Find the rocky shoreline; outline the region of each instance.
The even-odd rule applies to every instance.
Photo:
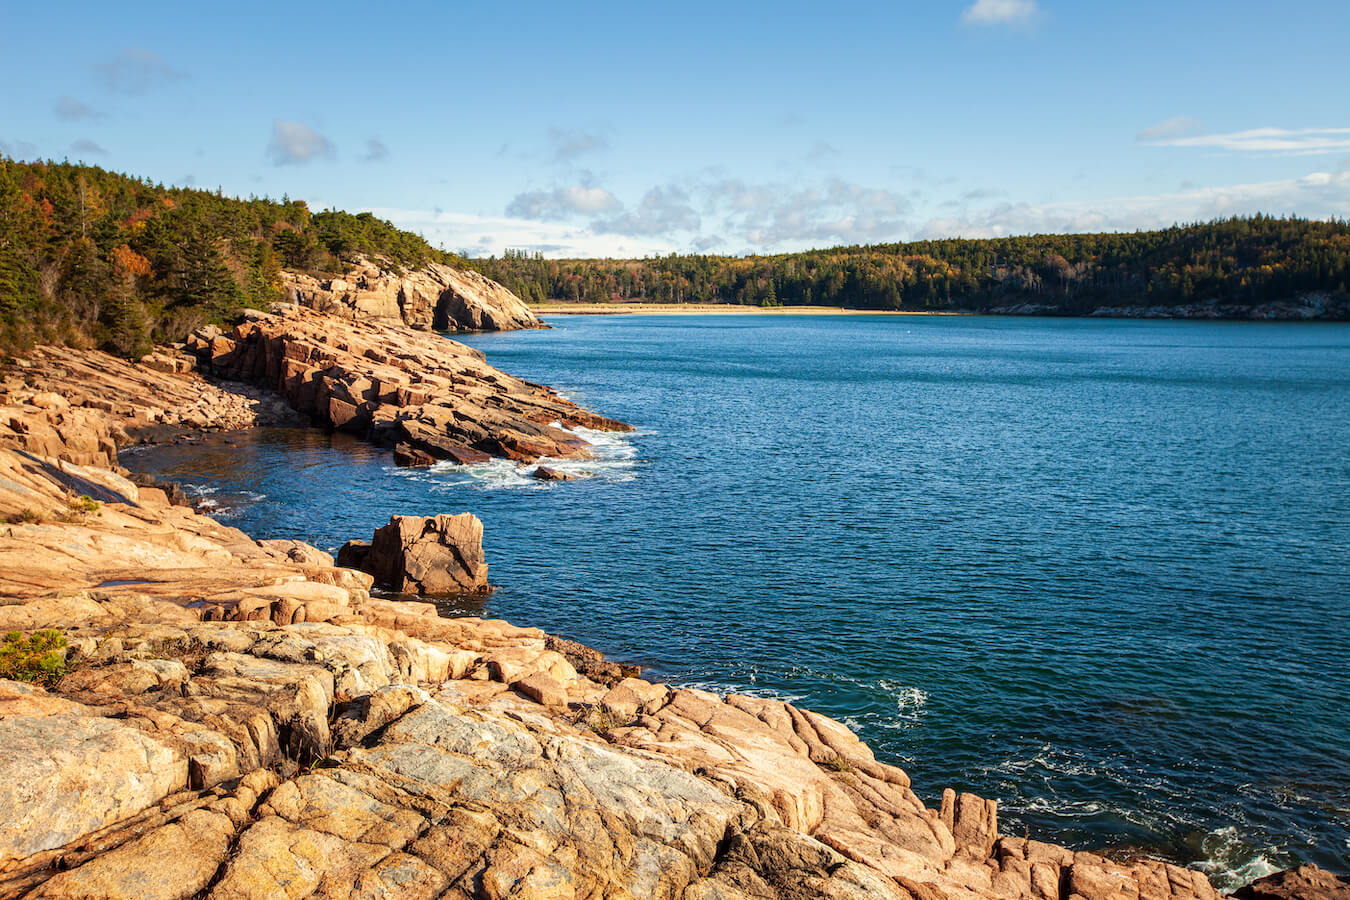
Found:
[[[424,590],[482,588],[488,576],[474,517],[396,520],[341,561],[299,541],[259,541],[177,504],[159,487],[133,484],[117,467],[117,446],[170,433],[300,420],[353,432],[411,462],[503,456],[527,465],[544,456],[585,456],[587,446],[563,426],[626,428],[488,366],[474,350],[391,323],[360,321],[289,307],[250,315],[231,332],[203,331],[134,365],[94,353],[44,348],[6,372],[0,387],[0,549],[0,632],[18,632],[14,647],[51,628],[66,642],[55,668],[28,670],[33,681],[0,680],[0,898],[470,897],[891,898],[898,900],[1209,900],[1218,894],[1202,873],[1153,860],[1118,861],[999,832],[996,802],[947,789],[937,810],[924,807],[903,771],[883,763],[841,723],[780,701],[655,685],[583,646],[497,620],[439,617],[431,604],[371,596],[375,581]],[[1346,885],[1316,871],[1252,886],[1250,897],[1337,897]]]

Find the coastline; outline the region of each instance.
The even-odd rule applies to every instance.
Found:
[[[537,316],[564,315],[797,315],[830,316],[952,316],[973,315],[965,312],[945,311],[863,310],[821,306],[799,306],[763,307],[726,304],[685,304],[631,303],[615,304],[593,303],[552,303],[529,306]]]
[[[624,747],[667,759],[675,771],[700,766],[708,770],[699,781],[680,781],[670,803],[687,803],[690,796],[700,797],[723,827],[722,836],[697,824],[687,809],[674,819],[715,845],[732,832],[749,847],[757,848],[758,869],[739,857],[740,865],[761,878],[797,879],[801,872],[776,872],[762,859],[786,848],[797,854],[815,853],[819,862],[808,867],[814,877],[840,890],[845,883],[869,894],[922,900],[927,891],[910,889],[906,882],[953,897],[1024,897],[1063,900],[1062,884],[1088,900],[1111,898],[1108,886],[1134,885],[1135,897],[1214,897],[1212,886],[1200,874],[1160,863],[1136,862],[1118,864],[1089,853],[1079,853],[997,834],[997,806],[985,799],[952,791],[938,810],[927,809],[913,796],[906,773],[880,763],[845,729],[822,716],[775,701],[717,696],[700,691],[666,689],[658,695],[651,684],[606,684],[588,679],[579,655],[552,650],[542,632],[478,620],[438,620],[419,603],[397,604],[361,598],[360,579],[308,555],[313,548],[290,548],[281,559],[269,555],[278,577],[293,580],[249,589],[272,589],[287,584],[330,584],[347,592],[348,611],[325,615],[324,603],[343,607],[337,594],[309,589],[277,593],[261,618],[196,624],[175,614],[170,622],[158,621],[147,611],[140,582],[105,590],[101,600],[89,592],[119,578],[106,578],[73,591],[99,604],[123,610],[123,621],[104,631],[100,641],[115,637],[121,647],[132,646],[148,625],[187,643],[212,640],[210,628],[248,636],[244,658],[265,661],[280,635],[333,653],[335,644],[371,636],[425,659],[440,659],[432,649],[453,659],[442,672],[435,664],[419,663],[408,668],[384,666],[385,685],[372,688],[381,676],[369,676],[380,667],[337,654],[346,669],[311,665],[338,680],[355,668],[366,680],[331,689],[325,710],[311,697],[314,723],[321,717],[360,721],[361,727],[375,723],[345,753],[328,756],[336,773],[364,771],[366,757],[383,749],[386,761],[426,738],[430,729],[465,737],[476,727],[495,727],[512,742],[557,740],[571,752],[617,764],[598,749],[625,754]],[[310,773],[264,787],[260,776],[242,793],[227,795],[247,808],[247,790],[255,794],[253,808],[277,837],[298,829],[329,834],[290,797],[297,794],[306,801],[331,802],[335,790],[326,775]],[[698,874],[684,886],[684,897],[738,896],[723,889],[740,883],[735,855],[715,850],[690,850],[680,843],[678,853]],[[584,776],[579,786],[541,762],[495,759],[489,751],[487,758],[468,752],[454,757],[490,767],[507,782],[525,770],[535,776],[562,779],[555,783],[562,789],[598,790]],[[129,504],[108,501],[108,515],[121,528],[136,529],[128,521],[160,509],[153,488],[130,492],[114,480],[90,473],[91,483],[102,479],[118,489]],[[625,803],[642,803],[654,785],[671,785],[676,776],[663,768],[640,768],[641,777],[621,785],[632,790]],[[250,843],[247,838],[259,825],[241,827],[226,846],[245,860],[273,859],[261,837]],[[169,658],[181,660],[188,674],[182,685],[209,683],[215,669],[190,668],[192,656],[169,649]],[[395,851],[403,865],[415,866],[405,856],[441,873],[430,850],[407,852],[416,845],[408,840]],[[65,598],[45,609],[24,607],[36,625],[42,615],[70,620],[70,590]],[[221,882],[245,885],[246,865],[232,862],[221,878],[206,883],[224,897]],[[175,512],[182,521],[172,526],[172,533],[206,534],[211,525]],[[88,672],[123,666],[135,667],[139,656],[109,654]],[[25,525],[20,528],[99,530],[99,523],[88,522]],[[754,809],[759,818],[746,824],[744,809],[729,802],[720,785],[736,783],[732,797]],[[529,815],[510,806],[504,795],[494,794],[492,810],[499,815]],[[220,546],[228,553],[241,554],[239,538],[223,528]],[[366,747],[369,736],[392,725],[393,738]],[[1053,871],[1054,883],[1038,882],[1037,865]],[[235,678],[257,663],[234,660]],[[226,573],[218,586],[230,589],[229,579],[242,577],[237,569]],[[93,633],[108,625],[95,618],[85,625]],[[383,702],[404,705],[395,714],[379,708]],[[689,721],[713,723],[716,728],[688,728]],[[311,745],[321,745],[319,726],[314,724]],[[874,825],[867,813],[891,824],[886,828]],[[624,693],[609,697],[621,687],[636,695],[636,703]],[[324,695],[323,675],[310,672],[305,677],[316,678]],[[429,883],[437,880],[433,872],[417,870]],[[129,628],[134,639],[124,640],[117,628]],[[51,407],[29,406],[64,411],[56,401],[44,399]],[[428,645],[432,650],[417,649],[407,638]],[[85,865],[93,866],[106,855],[93,855]],[[296,566],[295,552],[307,558],[304,566]],[[345,846],[334,844],[335,857],[348,850]],[[130,695],[130,689],[120,682],[116,692]],[[342,814],[360,818],[354,805]],[[856,822],[848,811],[849,805],[861,816]],[[294,618],[298,608],[306,609],[305,618]],[[350,630],[329,633],[318,626]],[[547,652],[562,656],[570,670]],[[146,706],[138,706],[143,716],[152,716]],[[494,871],[490,863],[476,877]],[[398,807],[382,794],[379,802]],[[302,754],[297,750],[292,761],[299,765]],[[410,680],[415,691],[399,687]],[[631,715],[634,723],[615,724]],[[389,812],[386,826],[399,817]],[[572,717],[583,715],[579,728]],[[593,721],[602,712],[607,721]]]

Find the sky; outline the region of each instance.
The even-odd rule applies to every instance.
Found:
[[[623,3],[243,3],[19,4],[11,5],[0,72],[0,152],[13,158],[81,161],[171,184],[306,201],[311,207],[373,212],[448,249],[481,257],[514,248],[551,256],[641,256],[673,252],[758,253],[941,237],[1139,229],[1259,212],[1324,218],[1350,215],[1350,81],[1344,72],[1350,4],[1342,0],[1299,2],[989,0]]]

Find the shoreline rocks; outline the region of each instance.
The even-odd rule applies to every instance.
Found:
[[[187,348],[198,355],[203,368],[222,377],[266,385],[275,390],[295,410],[321,426],[349,432],[382,447],[396,448],[399,460],[420,465],[447,459],[468,463],[493,456],[530,462],[542,457],[585,458],[591,446],[569,428],[581,427],[605,431],[629,431],[629,425],[588,412],[545,387],[514,378],[487,364],[479,351],[445,338],[400,327],[336,320],[296,306],[278,306],[272,314],[247,310],[244,321],[228,333],[212,328],[200,329],[189,338]]]

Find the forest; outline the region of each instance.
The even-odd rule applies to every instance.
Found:
[[[1050,314],[1082,315],[1104,306],[1172,306],[1209,302],[1242,308],[1314,294],[1329,295],[1333,315],[1350,311],[1350,227],[1345,220],[1319,221],[1258,215],[1144,232],[1040,235],[978,240],[958,239],[845,247],[768,256],[673,255],[640,259],[545,259],[541,255],[509,251],[500,257],[464,259],[367,213],[312,212],[302,200],[228,197],[217,191],[172,187],[82,164],[13,161],[0,155],[0,356],[45,342],[98,347],[133,358],[156,342],[177,340],[202,323],[224,321],[242,306],[262,307],[284,298],[279,277],[282,268],[337,274],[358,254],[380,258],[397,271],[436,262],[482,271],[530,302],[585,301],[710,302],[766,306],[821,305],[866,309],[994,311],[1022,305]]]
[[[888,310],[992,310],[1027,304],[1049,314],[1084,315],[1104,306],[1173,306],[1208,303],[1247,307],[1319,292],[1334,295],[1342,308],[1350,278],[1350,227],[1345,220],[1322,221],[1254,215],[1152,231],[1091,234],[1047,234],[991,239],[955,239],[845,247],[766,256],[673,255],[635,260],[555,259],[509,251],[502,257],[474,261],[481,270],[532,303],[550,300],[600,302],[631,300],[664,303],[703,302],[774,306],[815,305]]]
[[[197,325],[227,320],[241,306],[261,307],[284,298],[278,279],[282,268],[337,274],[356,254],[383,257],[392,267],[410,269],[434,261],[463,266],[465,261],[366,213],[312,212],[301,200],[233,199],[218,192],[168,187],[92,166],[46,162],[17,162],[0,156],[0,356],[46,342],[100,347],[130,358],[145,353],[154,342],[180,340]]]

